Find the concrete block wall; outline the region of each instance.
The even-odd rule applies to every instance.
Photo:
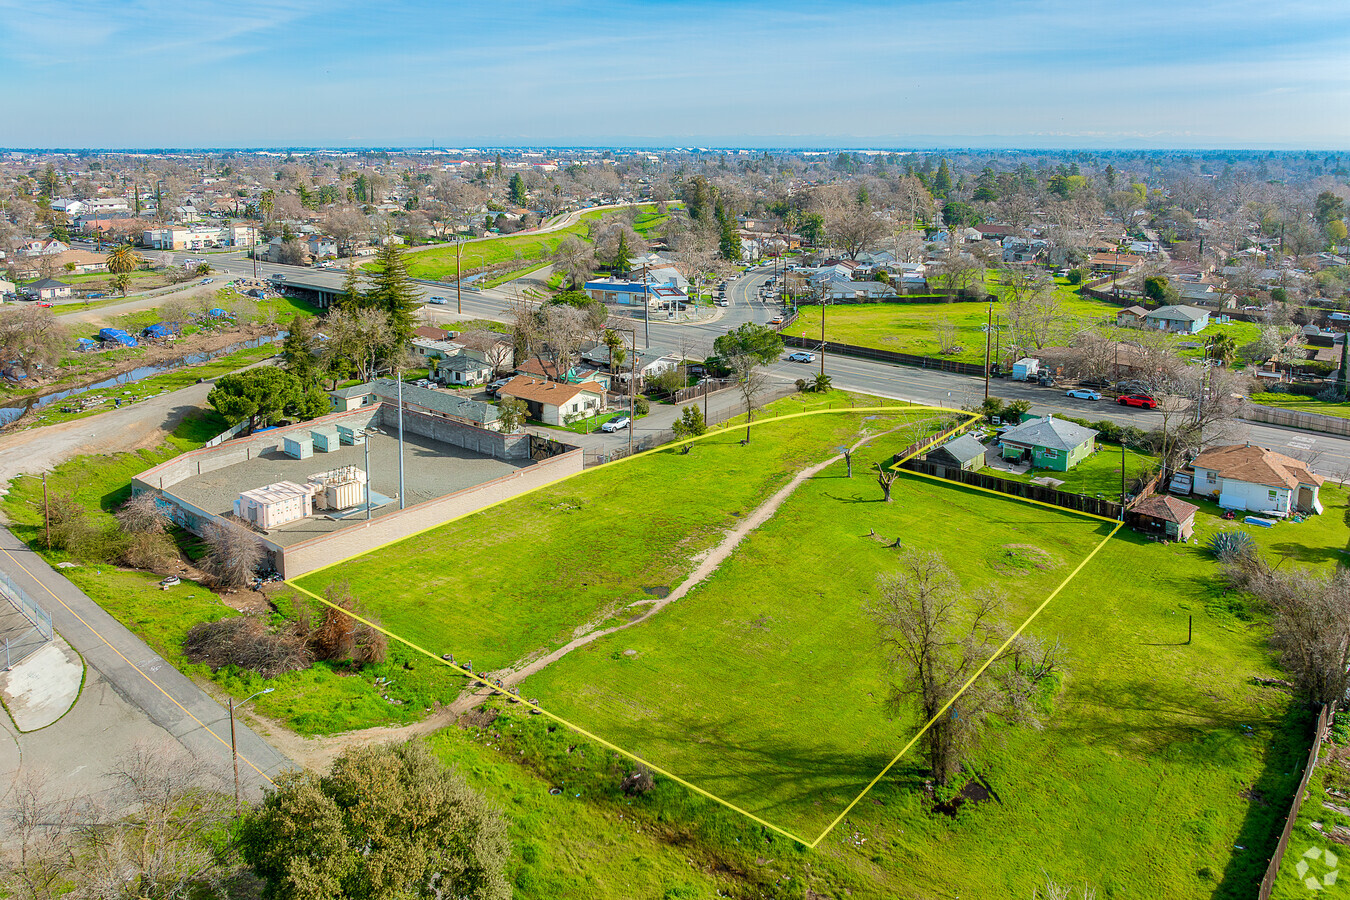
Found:
[[[435,415],[412,411],[405,409],[403,417],[403,425],[406,432],[429,438],[498,459],[515,460],[529,459],[529,438],[527,434],[504,435],[498,432],[474,426],[464,422]],[[380,427],[387,432],[396,435],[398,424],[398,410],[395,404],[381,404],[379,418]]]
[[[378,407],[367,407],[335,414],[305,422],[289,428],[264,432],[247,437],[234,439],[216,447],[204,448],[181,455],[134,477],[132,486],[154,489],[165,489],[185,479],[224,468],[253,458],[268,451],[282,451],[285,437],[302,436],[308,438],[312,428],[317,426],[343,424],[366,428],[378,417]]]
[[[391,514],[286,548],[277,568],[286,578],[294,578],[334,562],[367,552],[374,548],[406,537],[568,476],[581,472],[583,467],[582,450],[575,449],[494,480]]]

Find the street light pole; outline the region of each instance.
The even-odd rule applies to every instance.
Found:
[[[364,450],[365,466],[365,484],[364,488],[365,504],[365,516],[366,520],[371,520],[370,493],[370,481],[371,477],[370,472],[369,449],[370,438],[368,428],[362,440]]]
[[[236,819],[240,817],[242,804],[238,762],[235,722],[234,713],[237,706],[231,696],[229,703],[230,740],[233,765],[235,798],[236,804]],[[239,703],[239,707],[260,695],[272,692],[275,688],[266,688],[249,696]]]

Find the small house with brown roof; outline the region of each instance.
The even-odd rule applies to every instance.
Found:
[[[568,384],[538,379],[525,375],[518,375],[499,389],[498,393],[501,398],[513,397],[526,403],[529,417],[548,425],[563,425],[575,418],[596,415],[604,410],[606,390],[595,382]]]
[[[1187,541],[1193,533],[1195,515],[1199,508],[1176,497],[1154,494],[1136,504],[1129,511],[1130,525],[1142,532],[1176,541]]]
[[[1216,500],[1222,508],[1283,517],[1296,513],[1312,514],[1324,511],[1317,493],[1324,478],[1310,472],[1305,462],[1247,443],[1213,448],[1199,455],[1192,464],[1195,474],[1193,492]]]

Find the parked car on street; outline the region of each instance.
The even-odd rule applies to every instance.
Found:
[[[1066,397],[1092,401],[1100,401],[1101,395],[1096,391],[1088,389],[1071,389],[1066,392]]]
[[[500,389],[512,380],[512,378],[508,377],[491,382],[487,387],[487,393],[491,396],[497,396]]]
[[[433,296],[429,298],[429,303],[436,305],[444,305],[448,303],[447,297],[439,296]]]
[[[816,360],[815,354],[807,351],[797,351],[788,355],[787,360],[795,362],[810,363]]]
[[[619,415],[612,418],[601,425],[601,431],[607,433],[613,433],[626,428],[630,426],[630,418],[626,415]]]
[[[1149,409],[1154,409],[1158,406],[1156,399],[1146,394],[1140,393],[1122,394],[1118,399],[1118,403],[1121,405],[1137,407]]]

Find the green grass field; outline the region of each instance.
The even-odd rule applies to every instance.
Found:
[[[547,262],[563,239],[569,235],[586,236],[587,222],[615,212],[596,210],[584,213],[576,224],[554,232],[496,237],[468,242],[464,246],[460,260],[461,271],[465,275],[496,266],[515,262],[520,263],[512,270],[522,273],[534,265]],[[405,257],[409,273],[412,277],[433,280],[452,281],[456,274],[456,258],[453,246],[410,253]],[[639,234],[648,235],[661,226],[666,217],[658,215],[654,204],[640,206],[634,225]]]
[[[829,305],[826,311],[826,339],[830,341],[904,353],[938,357],[939,345],[934,329],[939,323],[950,322],[955,328],[962,351],[942,358],[978,364],[984,361],[985,343],[984,332],[991,306],[995,324],[1002,322],[1005,343],[1008,317],[1002,300],[993,304],[978,302],[932,302]],[[1112,303],[1083,296],[1065,279],[1056,279],[1055,292],[1065,314],[1079,325],[1112,324],[1121,307]],[[1242,322],[1231,322],[1223,325],[1211,325],[1198,335],[1176,336],[1175,343],[1203,343],[1210,336],[1221,333],[1231,334],[1239,347],[1259,337],[1260,326]],[[821,308],[817,305],[799,307],[800,316],[784,333],[814,338],[820,335]],[[1181,349],[1180,354],[1187,358],[1201,358],[1204,349]],[[991,277],[989,291],[1002,297],[1006,290]]]
[[[564,644],[588,625],[622,621],[634,614],[632,605],[675,587],[694,566],[693,557],[715,544],[728,528],[806,465],[831,455],[843,442],[934,415],[897,408],[897,414],[818,416],[759,425],[749,446],[740,446],[744,432],[733,425],[698,443],[689,455],[670,449],[601,468],[298,579],[296,584],[317,594],[334,581],[346,580],[391,631],[437,654],[449,652],[481,669],[497,669]],[[803,404],[790,398],[771,405],[765,415],[797,412]],[[812,399],[817,403],[839,402],[842,393]]]
[[[1098,450],[1066,473],[1035,468],[1021,475],[986,467],[983,474],[1008,480],[1030,483],[1036,478],[1051,478],[1062,482],[1055,490],[1095,497],[1099,495],[1107,499],[1118,499],[1121,491],[1122,448],[1118,445],[1098,444]],[[1127,487],[1133,479],[1155,469],[1158,458],[1125,448],[1124,453],[1124,467]]]
[[[1043,731],[999,728],[976,762],[1002,801],[947,822],[923,810],[917,790],[923,774],[915,756],[905,759],[820,847],[849,855],[863,836],[876,883],[866,896],[1026,895],[1042,876],[1098,886],[1099,896],[1247,897],[1263,867],[1306,749],[1307,713],[1279,692],[1250,684],[1251,675],[1272,675],[1261,626],[1212,582],[1216,566],[1197,545],[1160,545],[1121,531],[1030,626],[1032,634],[1064,641],[1069,659],[1065,689]],[[1011,621],[1031,610],[1107,531],[1089,520],[966,489],[907,478],[891,507],[876,503],[875,487],[828,470],[805,487],[702,588],[651,621],[578,650],[525,684],[545,707],[776,823],[809,830],[827,822],[900,746],[914,724],[900,715],[893,724],[879,701],[880,673],[857,605],[892,553],[867,535],[912,535],[908,544],[942,551],[970,588],[996,580],[1009,595]],[[1335,491],[1322,518],[1253,535],[1267,553],[1293,553],[1300,562],[1327,565],[1345,547],[1345,495]],[[1038,547],[1051,567],[1027,569],[1025,553],[1007,554],[1007,544]],[[1205,512],[1199,537],[1233,525]],[[1186,615],[1196,618],[1194,642],[1186,646]]]
[[[1253,403],[1280,409],[1346,418],[1350,418],[1350,402],[1324,402],[1311,397],[1293,394],[1260,392],[1251,395],[1251,399]]]

